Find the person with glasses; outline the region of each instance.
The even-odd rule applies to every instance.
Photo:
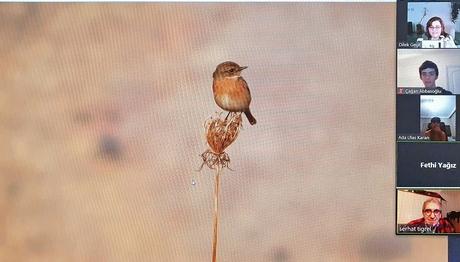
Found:
[[[409,222],[406,226],[416,226],[422,228],[428,228],[431,229],[423,232],[427,233],[455,233],[455,228],[448,219],[442,217],[442,205],[440,200],[436,198],[429,198],[423,203],[422,212],[423,217]]]
[[[436,79],[437,81],[439,75],[439,71],[437,65],[433,62],[428,60],[423,62],[421,66],[419,68],[419,75],[426,89],[432,89],[436,91],[436,94],[447,95],[452,95],[452,92],[446,90],[441,87],[436,86]]]
[[[428,40],[433,40],[442,41],[444,44],[444,48],[457,48],[453,39],[451,35],[448,34],[445,30],[445,28],[443,20],[439,17],[433,17],[428,20],[428,21],[426,25],[426,29],[425,34]]]

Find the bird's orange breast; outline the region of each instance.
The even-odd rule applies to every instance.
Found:
[[[239,112],[247,110],[249,106],[251,99],[250,93],[248,88],[243,80],[238,80],[238,78],[225,78],[221,79],[214,79],[213,86],[214,98],[217,104],[223,109],[229,111]]]

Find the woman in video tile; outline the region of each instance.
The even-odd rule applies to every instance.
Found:
[[[445,31],[445,27],[444,23],[440,17],[434,17],[430,18],[426,25],[426,29],[425,33],[428,40],[440,40],[444,42],[444,47],[447,48],[457,48],[451,35],[450,35],[446,32]]]

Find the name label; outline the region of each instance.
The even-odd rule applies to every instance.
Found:
[[[420,162],[420,168],[425,169],[443,169],[447,170],[454,169],[458,168],[456,163],[446,162]]]

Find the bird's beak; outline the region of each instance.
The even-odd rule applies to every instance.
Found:
[[[249,67],[247,66],[241,66],[243,67],[239,67],[238,71],[241,71]]]

